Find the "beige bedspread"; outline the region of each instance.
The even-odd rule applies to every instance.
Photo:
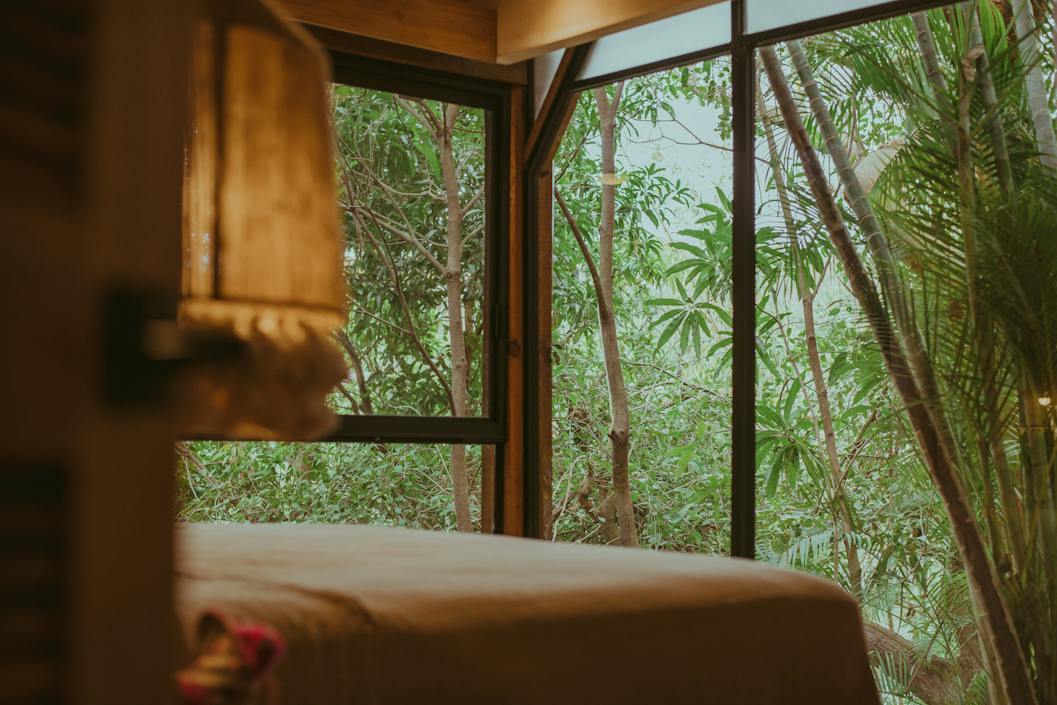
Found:
[[[186,633],[203,610],[217,607],[236,617],[270,622],[288,639],[289,652],[278,672],[284,705],[570,704],[875,705],[878,701],[867,662],[859,616],[854,602],[835,585],[814,577],[744,561],[624,549],[559,544],[491,536],[458,535],[358,526],[288,525],[178,525],[177,602]]]

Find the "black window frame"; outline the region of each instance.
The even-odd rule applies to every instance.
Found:
[[[510,140],[511,90],[509,84],[473,78],[331,50],[332,81],[339,84],[452,103],[485,110],[486,123],[485,256],[485,294],[486,336],[482,408],[484,415],[468,417],[443,416],[339,415],[339,428],[318,442],[378,442],[432,444],[500,444],[506,439],[507,378],[504,352],[507,346],[507,301],[508,281],[507,262],[509,227],[509,189],[506,184],[510,170],[508,145]]]
[[[829,32],[919,11],[955,4],[953,0],[894,0],[761,31],[747,32],[747,3],[760,0],[730,0],[731,39],[728,43],[586,79],[577,79],[590,47],[590,42],[566,49],[571,74],[552,88],[555,106],[566,106],[583,91],[613,82],[721,56],[731,57],[733,163],[732,224],[732,324],[731,509],[731,556],[755,559],[756,493],[756,336],[755,148],[756,112],[755,103],[756,53],[759,48],[783,41]],[[540,136],[531,147],[523,176],[525,200],[525,248],[530,253],[538,249],[538,200],[551,198],[550,194],[537,193],[536,183],[547,168],[539,156],[563,136],[564,127],[560,107],[536,117]],[[533,469],[539,467],[539,439],[535,421],[539,412],[539,394],[526,393],[524,407],[525,433],[523,493],[524,535],[538,538],[542,479]],[[527,256],[524,297],[526,302],[536,302],[535,257]],[[529,355],[523,379],[529,393],[537,382],[539,370]],[[540,334],[533,317],[526,318],[525,345],[532,350]]]

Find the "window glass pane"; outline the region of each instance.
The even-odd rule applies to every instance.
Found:
[[[729,102],[729,59],[724,57],[639,77],[582,93],[553,167],[559,199],[554,212],[553,272],[553,501],[551,530],[557,540],[596,543],[634,543],[649,548],[723,554],[730,550],[730,360],[731,142]],[[627,473],[630,495],[621,491],[620,473]],[[599,316],[598,295],[604,300],[606,315]]]
[[[584,67],[579,78],[586,79],[602,76],[672,58],[694,53],[725,44],[730,41],[730,2],[724,2],[602,37],[593,44]]]
[[[773,29],[883,4],[889,0],[797,0],[793,2],[786,0],[747,0],[746,9],[746,31],[752,33]]]
[[[334,410],[347,414],[484,416],[484,374],[487,354],[486,263],[486,141],[485,110],[342,85],[333,85],[333,120],[336,134],[340,208],[343,214],[349,320],[337,337],[349,364],[349,376],[331,400]]]
[[[533,67],[533,85],[534,113],[538,115],[556,74],[565,50],[556,50],[532,59]]]
[[[202,522],[302,522],[366,524],[455,531],[461,518],[474,531],[482,530],[482,498],[491,492],[493,447],[393,444],[240,442],[185,442],[177,444],[177,515],[180,520]],[[466,489],[457,494],[452,480],[456,472],[466,476]],[[486,517],[492,515],[490,499],[484,501]],[[485,531],[492,531],[486,518]]]
[[[1021,356],[1012,349],[1053,350],[1042,331],[1054,292],[1053,225],[1057,220],[1050,169],[1039,153],[1057,147],[1052,131],[1054,38],[1048,15],[1036,35],[1038,62],[1012,55],[1004,7],[981,1],[885,19],[762,49],[756,158],[758,271],[757,502],[758,557],[763,561],[819,574],[838,583],[859,600],[880,692],[886,704],[929,702],[919,676],[935,676],[953,702],[987,701],[988,678],[970,575],[938,486],[931,478],[926,458],[941,451],[965,494],[955,501],[977,519],[983,562],[996,565],[1001,586],[1024,586],[1003,594],[1014,622],[1030,626],[1054,576],[1025,555],[1039,555],[1018,540],[1020,526],[1034,527],[1042,514],[1013,495],[1034,471],[1052,472],[1053,456],[1031,458],[1030,419],[1037,419],[1040,446],[1053,447],[1054,429],[1048,393],[1043,404],[1029,379],[1052,380],[1052,357]],[[925,405],[916,394],[900,394],[888,369],[911,373],[918,388],[928,390],[929,414],[909,414]],[[1028,653],[1054,653],[1051,636],[1028,627],[1018,631]],[[954,667],[954,678],[915,666],[925,657]],[[813,145],[821,171],[799,155],[792,138]],[[1032,104],[1042,109],[1045,131],[1033,119]],[[916,430],[939,441],[927,446],[916,441]],[[853,279],[845,274],[849,264],[863,274]],[[861,286],[877,296],[855,296]]]

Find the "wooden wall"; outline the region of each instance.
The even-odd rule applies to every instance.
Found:
[[[393,42],[476,60],[494,62],[496,55],[497,14],[495,8],[472,0],[322,0],[279,0],[293,18],[307,24],[343,31],[366,37]]]

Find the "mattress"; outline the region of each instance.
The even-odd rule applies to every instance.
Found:
[[[812,576],[741,560],[608,547],[561,544],[496,536],[465,535],[346,525],[229,525],[183,524],[176,527],[178,613],[189,639],[199,616],[209,610],[273,625],[287,641],[287,655],[276,671],[282,705],[419,705],[423,703],[569,704],[878,705],[856,603],[836,585]]]

